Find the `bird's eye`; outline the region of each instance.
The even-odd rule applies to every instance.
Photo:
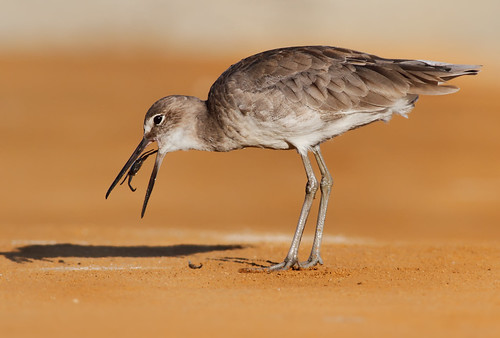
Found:
[[[159,125],[163,120],[164,116],[162,115],[156,115],[155,117],[154,115],[153,121],[155,125]]]

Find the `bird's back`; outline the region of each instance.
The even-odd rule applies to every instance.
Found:
[[[458,76],[478,73],[479,66],[457,65],[415,60],[387,59],[347,49],[323,46],[310,46],[276,49],[251,56],[233,65],[224,72],[211,87],[207,103],[210,113],[225,129],[226,135],[243,146],[256,146],[283,149],[294,147],[300,151],[356,127],[378,120],[388,120],[394,112],[403,115],[409,112],[420,94],[436,95],[454,93],[459,88],[442,83]]]

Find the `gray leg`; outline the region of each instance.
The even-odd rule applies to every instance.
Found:
[[[320,185],[321,191],[321,197],[316,230],[312,248],[309,259],[307,261],[300,264],[300,268],[309,268],[318,264],[324,264],[320,256],[320,249],[324,226],[328,203],[332,185],[333,185],[333,180],[327,168],[321,153],[319,145],[313,148],[312,150],[318,164],[322,177]]]
[[[313,171],[310,160],[306,155],[301,155],[308,180],[306,187],[306,193],[296,230],[288,253],[283,262],[272,266],[267,269],[272,270],[285,270],[299,265],[298,258],[298,251],[303,232],[315,194],[318,188],[318,183]]]

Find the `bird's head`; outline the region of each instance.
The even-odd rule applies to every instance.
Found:
[[[196,123],[194,123],[197,115],[202,111],[206,110],[205,102],[197,98],[188,96],[167,96],[155,102],[149,109],[146,114],[144,121],[144,133],[141,141],[133,153],[111,185],[106,194],[106,199],[113,189],[124,175],[129,171],[128,175],[135,175],[134,167],[140,168],[140,166],[133,166],[150,143],[156,142],[158,146],[158,150],[153,170],[151,175],[142,210],[141,217],[143,216],[161,164],[166,153],[178,150],[182,150],[195,149],[199,148],[199,142],[196,136]]]

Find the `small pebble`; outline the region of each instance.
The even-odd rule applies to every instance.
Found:
[[[203,264],[201,263],[198,265],[196,265],[192,263],[190,262],[192,261],[188,261],[188,264],[189,268],[194,269],[198,269],[202,268]]]

